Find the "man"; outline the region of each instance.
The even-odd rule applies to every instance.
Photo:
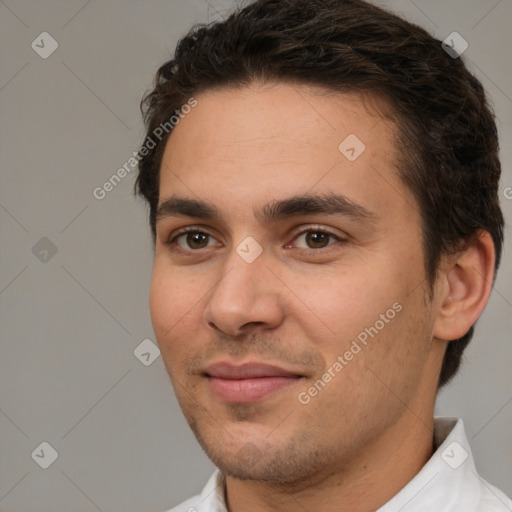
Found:
[[[424,30],[362,0],[259,0],[234,13],[226,21],[196,28],[178,44],[174,58],[159,69],[154,90],[145,98],[147,133],[142,147],[136,189],[148,200],[155,253],[150,298],[151,318],[163,359],[185,417],[204,450],[218,468],[200,495],[174,508],[172,512],[362,511],[512,511],[512,500],[477,474],[461,419],[433,417],[436,394],[457,372],[462,354],[489,297],[501,253],[503,224],[497,193],[500,169],[496,126],[480,82],[468,72],[463,63]]]

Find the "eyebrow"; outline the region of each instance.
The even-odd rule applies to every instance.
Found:
[[[256,218],[261,222],[267,224],[288,218],[311,214],[324,214],[341,215],[356,221],[367,221],[372,222],[376,220],[377,215],[366,208],[342,195],[334,194],[306,194],[294,196],[281,200],[274,200],[264,205],[259,209],[253,212]],[[222,222],[222,215],[215,205],[205,201],[175,196],[171,196],[160,203],[157,209],[156,222],[165,218],[178,216],[191,217]]]

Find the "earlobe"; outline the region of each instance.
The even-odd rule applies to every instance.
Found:
[[[445,259],[444,266],[439,277],[441,289],[439,296],[438,314],[434,326],[434,337],[443,340],[453,340],[463,337],[482,313],[488,301],[491,292],[494,275],[495,255],[495,250],[492,238],[488,232],[482,231],[465,245],[462,251]]]

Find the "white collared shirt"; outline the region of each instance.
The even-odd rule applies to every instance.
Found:
[[[375,512],[512,512],[512,500],[501,491],[480,477],[477,472],[464,428],[462,419],[437,417],[434,420],[434,440],[436,451],[415,477],[389,501]],[[200,494],[167,511],[168,512],[227,512],[224,498],[225,480],[218,468],[210,478]]]

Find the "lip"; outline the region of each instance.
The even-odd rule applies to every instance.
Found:
[[[215,377],[223,379],[246,379],[268,377],[298,377],[303,376],[298,373],[273,365],[262,363],[252,362],[248,362],[241,365],[234,365],[227,362],[220,362],[208,366],[204,371],[204,373],[211,377]]]
[[[205,369],[204,374],[208,379],[209,386],[214,395],[227,403],[249,403],[258,401],[281,390],[288,389],[304,377],[300,374],[274,365],[252,362],[239,365],[235,365],[225,362],[221,362],[210,365]]]

